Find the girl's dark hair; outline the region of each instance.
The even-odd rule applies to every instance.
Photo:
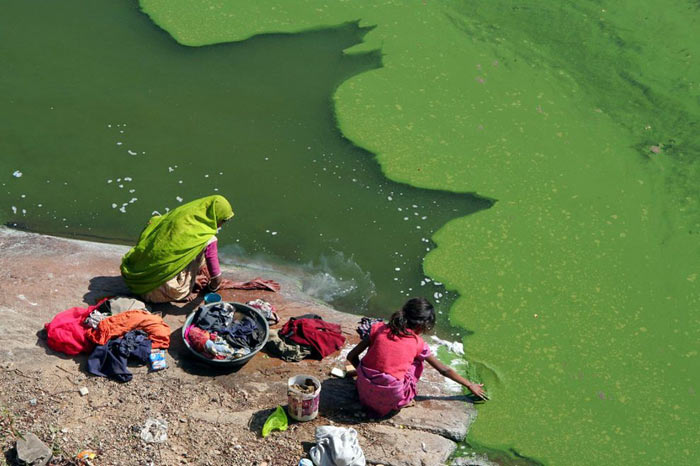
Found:
[[[435,312],[431,303],[427,299],[420,297],[409,299],[400,310],[395,312],[391,317],[388,325],[390,329],[391,334],[397,337],[407,336],[411,336],[409,330],[416,331],[423,333],[430,331],[434,326],[435,322]]]

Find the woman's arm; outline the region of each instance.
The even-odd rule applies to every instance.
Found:
[[[347,355],[347,359],[356,369],[359,365],[360,359],[359,361],[359,356],[364,350],[368,348],[369,344],[368,340],[363,340],[355,346]]]
[[[462,377],[452,368],[443,364],[443,363],[438,360],[436,356],[431,355],[425,360],[442,375],[466,387],[476,396],[487,401],[488,398],[483,389],[483,384],[477,384]],[[350,356],[348,355],[348,360]]]
[[[218,242],[214,236],[214,240],[207,245],[205,252],[205,259],[210,278],[201,286],[203,288],[208,285],[208,291],[217,291],[221,289],[233,288],[234,282],[228,279],[223,278],[218,257]]]

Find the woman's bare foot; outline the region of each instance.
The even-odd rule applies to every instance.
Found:
[[[188,303],[191,302],[197,298],[199,294],[198,292],[193,292],[189,294],[183,301]]]

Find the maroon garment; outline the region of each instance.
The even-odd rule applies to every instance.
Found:
[[[341,329],[340,325],[324,321],[320,319],[307,318],[297,319],[291,318],[283,327],[278,334],[296,343],[312,347],[322,358],[336,351],[344,345],[345,338],[341,333]]]
[[[207,267],[210,277],[214,278],[220,275],[221,271],[220,264],[218,256],[218,242],[219,241],[215,240],[208,244],[205,250],[205,259]]]
[[[221,289],[237,289],[252,290],[256,289],[265,290],[276,292],[280,290],[280,286],[278,282],[271,280],[262,279],[261,277],[257,277],[247,282],[233,282],[232,286],[222,286]]]

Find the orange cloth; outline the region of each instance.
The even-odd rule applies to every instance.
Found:
[[[152,342],[152,348],[168,348],[169,344],[171,331],[169,326],[165,323],[161,317],[141,310],[131,310],[104,319],[99,323],[97,328],[88,330],[88,338],[98,345],[104,345],[113,338],[118,338],[133,330],[142,330],[148,334],[149,338]]]

